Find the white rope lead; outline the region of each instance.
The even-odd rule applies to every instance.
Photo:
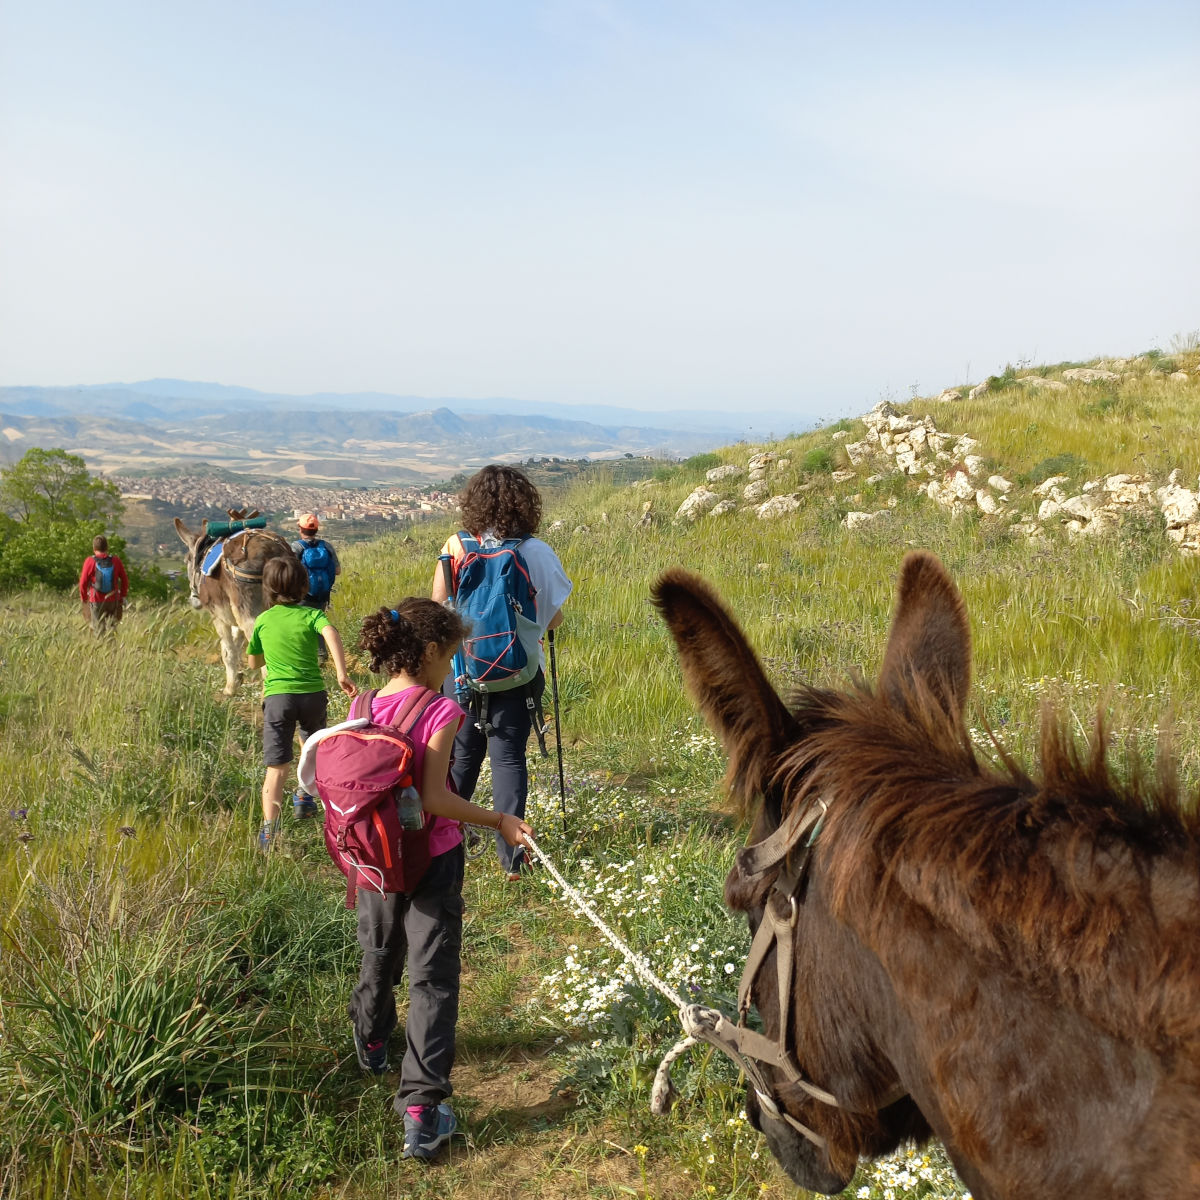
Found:
[[[527,835],[525,841],[530,849],[562,889],[564,895],[601,933],[626,960],[640,979],[657,990],[674,1005],[686,1030],[690,1025],[685,1016],[688,1008],[681,996],[655,973],[645,959],[632,950],[615,931],[611,929],[590,904],[564,877],[532,837]],[[689,1033],[665,1055],[657,1070],[652,1090],[650,1106],[652,1114],[660,1116],[668,1112],[678,1096],[670,1077],[670,1066],[690,1047],[699,1043],[699,1039]]]
[[[680,995],[656,974],[645,960],[629,947],[616,932],[612,930],[583,896],[565,880],[559,871],[531,836],[526,835],[526,843],[562,889],[564,893],[582,914],[588,918],[610,943],[627,961],[636,973],[643,981],[657,990],[679,1010],[685,1006],[685,1002]]]

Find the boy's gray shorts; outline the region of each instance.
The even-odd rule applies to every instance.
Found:
[[[264,765],[269,767],[288,764],[293,761],[295,732],[298,725],[303,739],[326,727],[328,699],[326,690],[312,693],[269,695],[262,700]]]

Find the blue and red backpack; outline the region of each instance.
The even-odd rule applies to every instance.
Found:
[[[458,694],[504,692],[530,683],[540,668],[538,645],[542,633],[537,623],[536,591],[520,547],[528,538],[510,538],[482,544],[464,529],[457,534],[465,552],[449,564],[449,590],[453,606],[470,627],[453,665]]]

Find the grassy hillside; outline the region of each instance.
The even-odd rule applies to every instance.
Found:
[[[364,1081],[356,1067],[343,1006],[356,969],[353,923],[314,824],[285,825],[283,851],[263,860],[251,847],[260,777],[254,688],[225,703],[212,630],[182,606],[134,606],[116,642],[98,645],[80,628],[70,600],[22,596],[1,609],[0,760],[9,793],[0,811],[0,1021],[0,1194],[18,1196],[352,1197],[509,1195],[678,1197],[796,1195],[741,1114],[740,1093],[726,1062],[700,1054],[675,1071],[684,1098],[669,1119],[648,1116],[649,1076],[678,1031],[664,1003],[627,979],[612,956],[541,880],[510,886],[487,853],[468,865],[464,990],[454,1102],[468,1136],[431,1170],[403,1161],[387,1081]],[[721,907],[722,878],[743,835],[722,812],[720,753],[684,695],[667,637],[646,598],[662,567],[680,562],[711,578],[730,601],[777,682],[837,683],[879,667],[900,559],[913,545],[934,549],[957,577],[970,610],[977,673],[970,718],[983,747],[990,727],[1023,759],[1035,754],[1039,705],[1052,699],[1082,732],[1101,707],[1119,728],[1118,752],[1145,763],[1168,728],[1189,784],[1200,780],[1200,732],[1181,716],[1200,702],[1196,561],[1179,557],[1153,513],[1136,516],[1111,537],[1072,541],[1053,532],[1035,544],[979,513],[950,518],[903,476],[832,478],[863,426],[853,421],[771,446],[782,460],[771,486],[802,498],[794,514],[767,522],[748,509],[677,526],[670,518],[713,460],[702,459],[632,485],[603,474],[550,497],[547,533],[578,586],[557,644],[568,789],[564,835],[554,761],[536,762],[533,820],[548,851],[669,979],[727,1004],[747,945],[744,927]],[[913,401],[906,409],[979,442],[979,455],[1024,490],[1052,459],[1078,484],[1107,472],[1181,473],[1191,487],[1200,467],[1198,354],[1174,362],[1193,378],[1180,382],[1145,360],[1117,384],[1078,384],[1043,392],[1003,378],[976,401]],[[351,644],[363,614],[379,604],[428,589],[445,525],[347,547],[333,617]],[[936,1150],[926,1160],[863,1171],[848,1195],[960,1195]],[[891,519],[850,533],[841,518],[892,501]],[[737,445],[714,460],[743,466],[755,448]],[[712,485],[735,499],[746,479]]]

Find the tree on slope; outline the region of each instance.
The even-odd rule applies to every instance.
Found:
[[[99,533],[108,533],[112,552],[120,554],[125,548],[121,538],[112,536],[112,528],[123,510],[117,486],[89,475],[84,459],[60,449],[33,448],[13,466],[0,472],[0,591],[43,585],[58,590],[74,589],[82,561],[91,551],[92,538]],[[144,576],[135,580],[139,591],[166,595],[167,583],[158,571],[140,572],[130,567],[131,576]]]
[[[73,524],[84,522],[113,523],[123,511],[119,490],[113,483],[95,478],[88,472],[84,459],[59,448],[48,450],[32,447],[14,466],[0,471],[0,504],[20,522],[28,525]]]

